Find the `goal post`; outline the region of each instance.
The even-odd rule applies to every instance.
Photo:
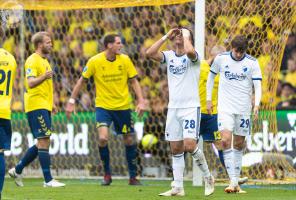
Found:
[[[201,59],[205,59],[205,21],[206,17],[205,8],[205,0],[195,0],[195,30],[194,28],[195,36],[195,48],[198,52]],[[196,165],[194,160],[192,160],[193,164],[192,166],[193,168],[192,173],[193,177],[192,181],[194,186],[201,186],[203,181],[202,174],[201,170]],[[199,139],[198,147],[203,151],[203,140],[201,136]]]

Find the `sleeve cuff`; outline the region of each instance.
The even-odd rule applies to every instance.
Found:
[[[136,75],[133,76],[128,78],[131,79],[136,78],[138,76]]]
[[[165,55],[161,50],[161,52],[163,55],[163,60],[159,63],[164,64],[166,60],[166,59]]]
[[[216,75],[218,74],[213,71],[211,69],[210,72]]]

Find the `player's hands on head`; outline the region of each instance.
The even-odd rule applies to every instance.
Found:
[[[207,101],[206,105],[207,113],[211,115],[213,111],[213,106],[212,101]]]
[[[74,112],[75,114],[75,103],[68,101],[65,109],[67,118],[70,119],[72,113]]]
[[[254,106],[253,111],[253,115],[254,115],[253,119],[256,121],[258,118],[259,110],[259,106]]]
[[[171,40],[175,38],[173,37],[175,37],[180,34],[181,34],[181,33],[180,29],[176,28],[171,29],[167,34],[167,37]]]

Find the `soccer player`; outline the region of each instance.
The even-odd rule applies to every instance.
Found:
[[[12,55],[4,49],[0,47],[0,105],[0,198],[1,200],[1,195],[4,183],[5,171],[5,163],[4,150],[10,150],[11,144],[11,138],[12,134],[11,125],[11,101],[12,97],[13,85],[15,78],[17,64],[15,59],[13,55]]]
[[[34,45],[35,53],[28,57],[25,63],[25,84],[26,90],[24,95],[25,105],[25,112],[26,112],[30,128],[35,139],[37,139],[37,144],[29,148],[22,159],[20,161],[15,167],[9,170],[9,175],[14,179],[17,186],[23,186],[22,177],[22,170],[38,156],[45,181],[43,185],[45,187],[62,187],[66,185],[52,178],[50,167],[50,157],[49,152],[51,129],[51,111],[56,112],[56,108],[53,103],[53,84],[52,80],[53,72],[47,58],[52,49],[52,41],[48,32],[37,32],[32,37],[32,42]]]
[[[223,152],[221,144],[221,136],[218,130],[217,113],[218,86],[219,82],[219,75],[215,77],[213,89],[212,94],[212,99],[213,111],[209,115],[206,105],[206,84],[209,72],[210,72],[210,66],[217,55],[225,51],[225,47],[217,45],[212,48],[210,52],[210,57],[206,60],[201,60],[200,70],[199,93],[200,97],[201,111],[200,134],[205,142],[213,143],[217,149],[220,161],[222,165],[226,170],[224,162]],[[239,185],[246,183],[248,181],[248,177],[239,178]]]
[[[200,60],[193,46],[193,34],[187,28],[175,28],[170,30],[167,34],[153,44],[146,52],[147,56],[158,62],[165,63],[167,66],[167,70],[169,93],[169,100],[167,117],[165,134],[166,138],[170,143],[172,154],[172,166],[174,179],[171,190],[160,194],[160,196],[184,196],[185,194],[183,186],[183,175],[185,166],[184,157],[184,152],[190,152],[196,163],[203,173],[205,184],[205,195],[208,196],[214,192],[214,177],[210,174],[206,160],[202,151],[198,148],[197,144],[199,135],[200,111],[199,90],[198,88],[199,80]],[[161,52],[159,49],[165,43],[167,39],[173,40],[173,49],[171,50]]]
[[[119,35],[111,34],[104,37],[104,42],[105,50],[89,59],[82,73],[82,75],[74,87],[73,91],[67,105],[66,110],[68,118],[70,117],[75,107],[75,101],[83,85],[92,75],[94,78],[96,90],[96,98],[95,102],[96,106],[96,114],[97,128],[99,136],[99,150],[105,173],[101,185],[110,185],[112,181],[111,174],[109,149],[108,146],[108,129],[113,121],[113,123],[117,134],[122,134],[126,149],[126,157],[128,164],[128,168],[130,177],[129,182],[130,185],[140,185],[141,183],[136,179],[137,171],[136,163],[137,151],[137,147],[135,143],[134,132],[131,122],[131,113],[129,101],[129,88],[128,90],[129,82],[136,95],[138,103],[136,107],[136,111],[140,116],[143,113],[145,105],[140,85],[137,79],[137,72],[130,58],[127,55],[120,53],[123,46]]]
[[[261,83],[262,77],[259,65],[256,59],[247,54],[248,42],[247,38],[242,35],[237,35],[231,42],[231,51],[217,55],[213,62],[208,76],[207,87],[207,109],[209,114],[213,113],[212,92],[215,76],[220,72],[220,76],[218,92],[218,128],[221,135],[224,160],[225,164],[230,180],[230,185],[224,191],[228,193],[245,193],[245,191],[241,190],[238,183],[242,165],[242,159],[245,137],[250,134],[251,122],[252,98],[252,90],[253,84],[255,89],[255,104],[253,110],[254,120],[258,119],[258,114],[261,97]],[[233,149],[231,148],[232,140],[233,136]]]

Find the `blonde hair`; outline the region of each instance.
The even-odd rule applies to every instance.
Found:
[[[43,31],[35,33],[32,37],[32,40],[31,40],[33,44],[35,49],[37,49],[38,45],[38,44],[42,43],[45,36],[51,37],[50,36],[50,34],[48,32]]]

